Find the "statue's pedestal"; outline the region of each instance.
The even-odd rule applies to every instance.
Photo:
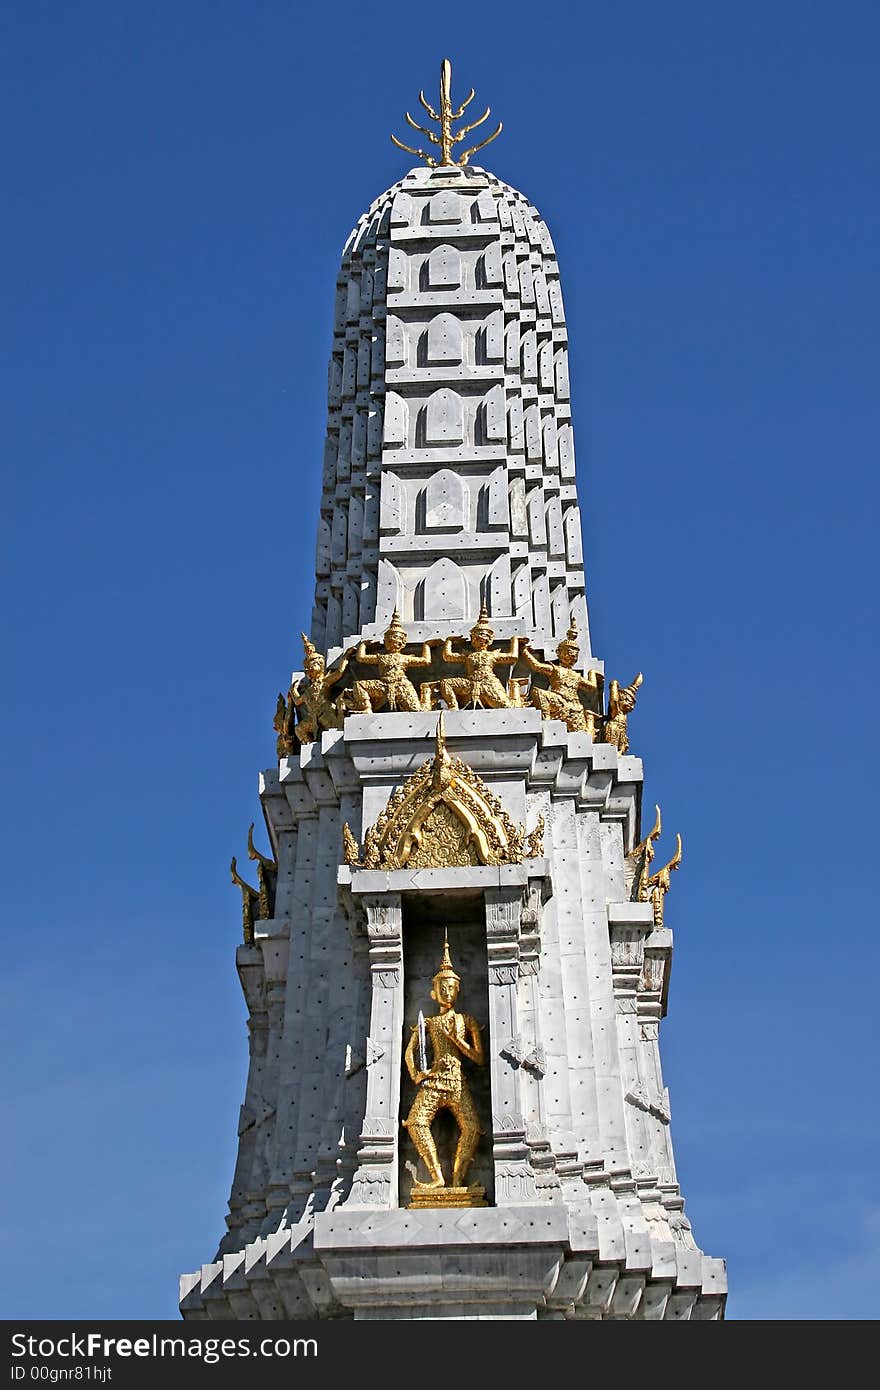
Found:
[[[479,1184],[473,1184],[467,1187],[434,1187],[415,1183],[412,1190],[408,1209],[444,1208],[470,1208],[487,1206],[484,1187]]]

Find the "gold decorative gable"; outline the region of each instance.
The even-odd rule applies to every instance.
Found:
[[[373,827],[366,831],[362,855],[347,824],[343,833],[346,862],[359,867],[374,869],[400,869],[406,867],[459,867],[521,863],[525,855],[541,854],[541,824],[526,842],[525,826],[516,826],[495,794],[467,764],[447,751],[442,712],[438,722],[435,754],[395,790]]]

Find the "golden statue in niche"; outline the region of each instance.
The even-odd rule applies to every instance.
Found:
[[[576,621],[573,617],[566,636],[557,646],[557,663],[541,661],[530,651],[527,638],[523,643],[522,658],[532,671],[542,674],[549,680],[549,690],[532,687],[531,704],[540,710],[543,719],[562,720],[570,732],[585,732],[593,739],[595,733],[596,711],[586,708],[580,698],[582,692],[596,700],[599,687],[599,674],[591,668],[584,676],[575,667],[579,654],[578,635]]]
[[[462,1206],[486,1206],[484,1188],[478,1184],[464,1185],[482,1131],[474,1100],[462,1071],[463,1060],[484,1066],[485,1059],[480,1027],[473,1017],[454,1010],[462,980],[452,967],[447,937],[445,933],[441,965],[432,980],[431,998],[438,1004],[438,1014],[426,1018],[420,1013],[405,1051],[405,1065],[418,1090],[406,1119],[402,1122],[429,1174],[427,1182],[414,1181],[409,1207]],[[459,1130],[449,1185],[445,1180],[431,1126],[440,1111],[449,1110]]]
[[[510,708],[511,697],[494,672],[495,665],[513,666],[519,658],[519,637],[512,638],[510,649],[491,649],[494,633],[485,604],[483,604],[477,622],[470,632],[471,650],[462,654],[453,651],[453,643],[463,639],[448,637],[443,645],[442,659],[445,664],[464,666],[464,677],[443,678],[440,683],[441,697],[449,709],[471,704],[476,708]]]
[[[421,700],[407,674],[409,668],[428,667],[431,663],[431,642],[424,642],[421,655],[404,655],[404,649],[407,643],[407,636],[395,607],[389,626],[383,637],[383,648],[370,654],[364,641],[345,655],[354,657],[357,663],[375,665],[378,669],[378,679],[359,679],[355,681],[349,708],[354,713],[369,713],[385,704],[389,710],[419,711],[422,707]]]

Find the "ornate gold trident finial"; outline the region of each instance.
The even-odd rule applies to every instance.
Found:
[[[502,132],[502,122],[498,124],[497,129],[484,140],[460,154],[456,159],[452,155],[453,146],[462,141],[469,132],[475,129],[488,119],[491,110],[488,106],[483,115],[453,134],[452,123],[461,119],[466,108],[475,95],[473,87],[457,111],[453,109],[451,98],[451,65],[449,59],[442,59],[440,71],[440,112],[435,111],[425,98],[423,91],[419,93],[419,100],[431,119],[440,125],[439,135],[416,123],[408,111],[404,117],[411,127],[426,135],[433,144],[441,147],[439,160],[422,150],[405,144],[392,134],[391,138],[394,144],[403,150],[420,158],[431,168],[465,166],[471,156],[494,140]]]

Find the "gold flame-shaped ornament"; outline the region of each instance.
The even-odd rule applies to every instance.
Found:
[[[390,139],[399,148],[422,159],[430,168],[466,166],[471,155],[486,146],[500,134],[503,128],[500,122],[494,132],[485,139],[454,157],[452,148],[462,141],[472,131],[484,123],[492,112],[488,106],[482,116],[453,133],[452,124],[461,119],[466,108],[475,95],[473,87],[458,109],[454,109],[451,98],[451,62],[445,58],[441,62],[440,75],[440,108],[438,113],[427,101],[422,90],[419,94],[419,101],[432,121],[436,122],[440,128],[439,134],[419,125],[407,111],[404,118],[412,128],[427,136],[428,140],[440,150],[439,160],[422,149],[409,146],[392,134]]]

